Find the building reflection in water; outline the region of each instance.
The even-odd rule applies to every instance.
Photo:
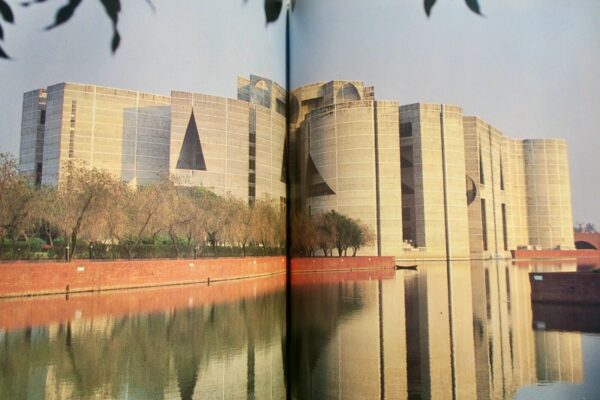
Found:
[[[211,399],[281,399],[285,397],[283,361],[285,326],[285,297],[283,276],[259,280],[208,286],[203,285],[158,289],[149,291],[159,297],[164,309],[147,313],[124,312],[133,304],[140,307],[137,296],[147,299],[148,291],[115,292],[98,295],[73,296],[62,305],[52,304],[68,311],[69,303],[78,304],[72,320],[24,329],[0,330],[0,399]],[[12,306],[28,311],[23,301],[16,301]],[[214,297],[221,299],[217,302],[205,300]],[[31,301],[43,302],[42,297]]]
[[[371,271],[293,275],[292,286],[292,321],[289,335],[291,352],[285,356],[285,298],[283,276],[221,285],[203,285],[102,294],[9,300],[0,302],[0,399],[58,399],[67,398],[100,399],[124,398],[133,399],[285,399],[284,359],[289,361],[292,399],[492,399],[513,398],[520,387],[552,382],[583,383],[582,335],[574,330],[597,332],[597,324],[584,323],[578,316],[586,313],[567,308],[568,316],[556,316],[561,309],[535,303],[532,313],[528,276],[531,271],[576,270],[576,263],[548,264],[518,264],[463,261],[419,264],[417,271]]]
[[[299,399],[497,399],[513,398],[520,387],[550,382],[583,383],[583,362],[581,334],[576,332],[548,331],[536,326],[532,317],[528,273],[533,271],[576,270],[576,263],[510,265],[504,262],[461,261],[419,264],[418,271],[399,270],[391,276],[344,279],[342,274],[336,281],[321,273],[323,282],[306,285],[294,283],[292,301],[292,365],[300,372],[292,375],[292,398]]]

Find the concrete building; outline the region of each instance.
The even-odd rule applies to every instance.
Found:
[[[134,186],[155,182],[165,176],[171,176],[180,185],[202,185],[221,195],[229,193],[249,201],[264,195],[279,199],[285,197],[284,161],[285,131],[285,90],[278,85],[264,78],[251,75],[250,79],[238,78],[238,100],[173,90],[169,96],[99,86],[71,83],[63,83],[24,93],[21,135],[20,171],[34,176],[38,185],[58,185],[63,175],[63,168],[70,161],[77,160],[88,166],[108,171],[117,178]]]
[[[22,109],[21,136],[21,142],[19,158],[19,164],[20,171],[34,177],[36,185],[40,185],[42,177],[42,168],[44,144],[44,130],[46,114],[46,102],[47,94],[45,89],[39,89],[24,94]]]
[[[358,255],[392,255],[409,259],[509,258],[511,249],[525,248],[574,248],[567,149],[564,141],[551,139],[529,140],[512,139],[478,117],[464,116],[461,107],[420,103],[400,106],[396,101],[375,100],[374,89],[358,81],[315,82],[293,90],[291,98],[289,144],[286,140],[286,91],[265,77],[238,78],[237,100],[175,90],[169,96],[66,82],[24,94],[20,157],[20,171],[34,176],[37,184],[56,185],[61,179],[63,166],[71,160],[83,161],[86,165],[109,171],[117,178],[135,186],[151,183],[168,174],[181,185],[202,185],[222,195],[229,193],[251,202],[264,195],[284,200],[286,167],[290,169],[294,208],[313,214],[333,210],[363,221],[376,235],[372,246],[360,249]]]
[[[300,123],[291,121],[295,131],[292,142],[296,150],[295,176],[292,180],[292,190],[295,195],[294,200],[299,207],[308,208],[312,214],[334,210],[365,222],[377,235],[373,246],[362,250],[362,254],[398,254],[402,248],[402,219],[400,177],[400,145],[398,116],[399,108],[396,102],[374,101],[372,88],[365,87],[359,82],[340,82],[334,81],[326,84],[314,84],[295,90],[291,105],[298,104]],[[292,116],[297,112],[292,108]]]
[[[499,258],[510,257],[510,250],[526,247],[543,248],[574,248],[567,149],[564,141],[552,139],[524,140],[505,137],[499,130],[477,117],[464,116],[461,107],[421,103],[399,106],[397,102],[375,100],[374,89],[358,81],[333,81],[311,83],[293,90],[291,99],[290,142],[295,150],[290,164],[292,169],[292,197],[297,210],[304,210],[311,214],[333,210],[364,221],[376,235],[375,245],[359,250],[360,255],[392,255],[409,259],[438,259]]]
[[[264,195],[279,199],[285,196],[284,157],[285,133],[285,92],[283,88],[267,79],[251,75],[250,80],[238,78],[238,100],[206,95],[175,91],[171,92],[171,118],[170,157],[169,172],[182,185],[202,185],[211,189],[218,193],[231,193],[241,198],[248,198],[252,201]]]

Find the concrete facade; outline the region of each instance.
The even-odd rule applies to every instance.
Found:
[[[117,178],[134,185],[150,183],[158,179],[158,175],[167,168],[168,160],[170,116],[170,97],[127,90],[72,83],[60,83],[47,88],[46,113],[44,128],[44,139],[41,184],[46,185],[57,185],[61,179],[65,164],[72,160],[82,161],[89,166],[107,171]],[[21,153],[25,151],[22,144]]]
[[[376,235],[375,245],[359,249],[359,255],[390,255],[407,259],[466,259],[509,258],[511,250],[522,248],[574,248],[567,149],[564,141],[552,139],[524,140],[505,137],[499,130],[477,117],[463,116],[462,108],[448,105],[419,103],[399,106],[397,102],[376,100],[373,88],[358,81],[332,81],[311,83],[293,90],[291,98],[290,142],[295,151],[290,163],[292,170],[292,197],[297,210],[305,210],[311,214],[333,210],[364,221]]]
[[[253,202],[255,198],[265,195],[278,199],[285,197],[284,160],[285,134],[285,90],[278,85],[264,78],[251,75],[250,79],[238,78],[238,99],[234,99],[173,90],[169,96],[99,86],[71,83],[62,83],[24,94],[21,136],[20,171],[36,177],[37,184],[56,185],[61,181],[64,166],[70,161],[76,160],[88,166],[108,171],[116,178],[134,186],[153,183],[166,176],[172,177],[180,185],[204,186],[221,195],[230,194]]]
[[[284,157],[285,137],[285,91],[278,85],[264,78],[251,75],[250,80],[238,78],[238,100],[200,94],[173,91],[171,97],[171,127],[169,172],[182,185],[204,186],[220,194],[230,193],[241,198],[247,198],[251,201],[266,195],[279,199],[285,197]],[[185,154],[191,144],[186,141],[186,136],[191,134],[199,136],[199,143],[202,159],[194,165],[184,162]]]
[[[452,106],[419,103],[400,107],[401,142],[404,158],[403,166],[399,165],[403,175],[403,199],[407,202],[402,204],[404,217],[410,229],[404,232],[411,246],[406,249],[412,253],[415,249],[422,254],[425,250],[430,258],[469,258],[469,237],[467,211],[467,205],[465,199],[465,153],[463,137],[462,112],[460,108]]]
[[[303,117],[293,141],[296,151],[296,179],[292,179],[292,191],[297,194],[296,200],[313,214],[333,210],[362,220],[376,235],[373,246],[363,249],[361,253],[367,255],[382,254],[393,255],[402,250],[402,211],[397,205],[401,203],[400,170],[396,167],[400,161],[400,139],[397,134],[399,127],[398,102],[373,101],[372,89],[357,82],[343,82],[333,81],[326,84],[309,86],[295,91],[292,104],[299,104],[299,113]]]
[[[117,178],[136,186],[151,183],[168,174],[181,185],[202,185],[221,195],[229,194],[252,201],[264,195],[283,200],[286,195],[286,169],[289,167],[294,208],[313,214],[333,210],[364,222],[376,236],[372,246],[360,249],[357,255],[382,255],[416,259],[504,258],[516,249],[568,249],[574,247],[567,150],[565,141],[552,139],[526,140],[512,139],[478,117],[464,116],[461,107],[420,103],[400,106],[396,101],[375,100],[374,88],[359,81],[316,82],[292,90],[289,114],[290,135],[286,142],[286,92],[282,87],[263,77],[238,78],[237,100],[176,90],[168,96],[82,84],[62,83],[24,94],[20,158],[20,171],[36,177],[36,184],[56,185],[60,180],[64,164],[77,159],[92,167],[107,170]]]
[[[467,182],[474,184],[475,196],[469,206],[470,249],[472,258],[508,257],[510,251],[521,248],[555,249],[573,249],[574,244],[568,159],[566,144],[563,140],[551,139],[526,140],[506,138],[498,129],[476,117],[465,117],[464,122],[467,163]]]
[[[41,179],[44,144],[44,129],[46,114],[46,98],[47,94],[45,89],[38,89],[24,94],[23,98],[19,162],[20,171],[34,177],[36,186],[41,185]]]

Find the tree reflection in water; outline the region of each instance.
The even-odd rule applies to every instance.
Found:
[[[75,320],[64,324],[0,333],[0,399],[57,398],[139,398],[150,399],[179,398],[183,399],[224,397],[235,398],[280,398],[284,397],[282,342],[285,330],[285,297],[282,287],[274,293],[222,304],[210,304],[171,309],[167,303],[163,312],[150,314]]]

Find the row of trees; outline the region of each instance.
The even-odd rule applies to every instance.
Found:
[[[575,226],[574,227],[574,232],[577,233],[598,233],[598,232],[595,225],[596,224],[590,223],[577,222]]]
[[[35,189],[28,178],[18,173],[16,160],[9,155],[0,155],[0,242],[3,259],[16,257],[13,251],[18,243],[35,243],[43,240],[44,246],[50,249],[64,248],[67,259],[72,259],[78,250],[81,257],[86,248],[106,248],[117,245],[128,258],[137,257],[141,247],[168,242],[175,257],[181,256],[182,250],[193,248],[200,254],[206,249],[216,256],[222,248],[237,248],[237,253],[245,256],[250,247],[255,254],[281,253],[285,245],[285,231],[284,216],[279,202],[265,197],[257,200],[253,207],[233,196],[219,196],[203,187],[182,187],[167,179],[155,184],[134,189],[115,179],[108,173],[73,163],[66,166],[63,178],[58,186]]]
[[[293,215],[291,223],[292,229],[291,235],[294,254],[298,256],[313,256],[319,253],[326,256],[333,256],[336,250],[338,256],[346,256],[350,249],[353,257],[361,247],[373,245],[375,235],[371,228],[358,219],[353,219],[331,209],[331,212],[317,214],[310,216],[305,213],[297,213]]]
[[[31,258],[33,250],[45,248],[50,256],[71,258],[76,257],[148,257],[165,256],[165,252],[155,251],[162,246],[169,248],[169,257],[189,256],[192,248],[195,255],[256,255],[281,254],[285,246],[285,220],[284,209],[278,201],[265,197],[259,199],[251,206],[244,201],[232,196],[220,196],[203,187],[183,187],[166,178],[155,184],[133,188],[113,178],[109,173],[74,163],[66,165],[60,182],[57,187],[34,188],[29,177],[19,174],[16,160],[10,155],[0,154],[0,258]],[[305,213],[296,213],[292,219],[292,244],[294,254],[300,256],[333,255],[335,250],[338,256],[355,255],[360,248],[373,244],[374,235],[371,229],[360,221],[331,211],[311,216]]]

